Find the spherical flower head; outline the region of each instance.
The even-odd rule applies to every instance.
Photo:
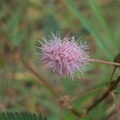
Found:
[[[85,66],[88,64],[89,58],[88,52],[83,51],[89,47],[85,44],[87,43],[81,43],[79,46],[78,44],[75,40],[74,37],[69,37],[67,36],[62,39],[61,38],[59,35],[54,35],[56,34],[51,33],[51,36],[49,40],[48,41],[45,37],[44,39],[43,37],[44,43],[42,43],[41,52],[42,54],[41,59],[46,66],[48,68],[54,72],[57,72],[59,76],[60,79],[66,76],[69,77],[71,77],[73,80],[74,74],[74,72],[79,71],[81,72],[79,73],[83,73]]]

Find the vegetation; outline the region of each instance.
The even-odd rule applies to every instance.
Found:
[[[96,120],[96,118],[100,120],[114,120],[112,119],[118,120],[120,115],[119,104],[120,98],[119,93],[120,89],[119,80],[119,71],[118,67],[120,62],[119,52],[120,54],[120,41],[119,30],[120,26],[119,15],[119,10],[120,2],[116,0],[117,1],[107,0],[75,0],[77,1],[69,0],[0,0],[0,71],[0,111],[5,113],[8,112],[16,112],[20,113],[23,112],[27,112],[39,114],[39,113],[47,117],[48,120],[73,120],[79,117],[83,120]],[[70,36],[74,36],[78,43],[87,41],[89,48],[88,52],[92,60],[94,59],[86,69],[86,71],[83,76],[81,73],[79,78],[76,72],[74,76],[74,81],[70,78],[65,77],[62,81],[58,81],[58,75],[46,69],[44,65],[41,63],[39,54],[34,54],[40,52],[35,46],[41,46],[37,40],[43,41],[41,40],[44,35],[47,39],[51,32],[57,33],[55,32],[59,31],[61,36],[64,37],[69,33]],[[111,62],[108,64],[102,64],[106,62],[100,60]],[[112,66],[116,64],[116,67]],[[98,61],[95,59],[99,59]]]

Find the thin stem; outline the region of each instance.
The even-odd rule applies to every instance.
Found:
[[[71,110],[70,108],[71,113],[72,113],[77,116],[80,117],[81,115],[78,111],[72,108]]]
[[[94,62],[106,64],[111,65],[113,65],[117,67],[120,67],[120,63],[111,62],[100,60],[95,59],[91,59],[88,61]]]
[[[54,90],[56,89],[52,87],[54,86],[51,86],[48,82],[43,79],[42,78],[37,72],[29,63],[29,62],[24,60],[22,57],[23,56],[18,55],[20,54],[16,52],[18,51],[14,50],[14,46],[13,48],[11,44],[8,40],[5,40],[5,41],[13,55],[14,55],[14,57],[20,60],[21,60],[21,61],[25,66],[26,67],[35,75],[37,79],[36,80],[41,84],[45,86],[55,97],[59,98],[60,96],[57,91],[58,90]]]
[[[89,90],[89,91],[79,95],[73,98],[73,100],[75,100],[79,98],[87,95],[88,94],[95,92],[99,90],[102,90],[104,88],[102,87],[100,88],[96,88],[92,90]]]
[[[38,82],[43,85],[49,90],[52,92],[50,93],[54,93],[52,94],[58,98],[61,96],[56,92],[58,91],[54,89],[56,88],[54,88],[47,82],[41,78],[41,77],[33,67],[21,57],[20,58],[20,59],[25,66],[38,78]]]
[[[117,80],[110,86],[108,88],[99,99],[95,102],[89,107],[86,109],[84,110],[86,111],[81,114],[77,113],[79,112],[75,113],[74,112],[73,110],[73,112],[74,114],[80,118],[84,117],[86,115],[94,108],[101,102],[109,96],[109,95],[112,91],[113,90],[114,90],[117,85],[120,81],[120,76],[118,76]]]
[[[111,91],[111,96],[112,96],[115,102],[118,113],[119,117],[120,115],[120,110],[119,105],[117,101],[114,93],[112,92]]]
[[[108,96],[113,89],[114,91],[114,89],[120,81],[120,76],[118,76],[117,80],[109,87],[108,88],[104,94],[95,102],[89,107],[87,109],[88,113],[90,111],[95,107],[102,101],[107,97],[108,97]]]
[[[113,69],[110,79],[109,83],[109,87],[112,82],[113,77],[115,72],[117,68],[116,65]]]

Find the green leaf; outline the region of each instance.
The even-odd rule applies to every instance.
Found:
[[[101,49],[111,61],[113,54],[112,52],[114,52],[110,50],[112,49],[107,45],[109,44],[106,44],[105,40],[104,40],[96,29],[90,22],[89,19],[87,19],[77,7],[73,4],[72,0],[66,0],[66,2],[69,7],[75,15],[76,15],[83,25],[93,36],[95,38],[98,45]]]
[[[2,112],[0,116],[3,118],[0,120],[7,120],[7,118],[5,114],[3,113]]]
[[[37,116],[36,114],[26,113],[19,113],[21,114],[17,113],[0,113],[0,120],[47,120],[44,116],[43,118],[41,114],[40,114]]]
[[[24,9],[24,5],[22,6],[21,6],[15,9],[14,12],[14,13],[8,21],[7,24],[7,30],[6,31],[8,39],[10,39],[13,46],[15,46],[19,45],[19,43],[23,40],[23,36],[24,37],[26,32],[22,31],[24,32],[20,32],[19,28],[20,26],[21,16]]]
[[[64,116],[64,120],[75,120],[76,118],[76,116],[72,114],[67,115],[69,114],[67,114]]]
[[[94,0],[88,0],[89,3],[93,11],[98,19],[98,20],[101,24],[102,27],[106,34],[107,38],[106,43],[110,44],[113,49],[114,50],[118,51],[119,50],[119,46],[117,41],[115,37],[108,24],[106,20],[101,11],[96,2],[98,1]]]
[[[113,61],[114,62],[120,63],[120,53],[118,54],[117,54]]]
[[[21,18],[21,14],[23,9],[24,8],[20,6],[20,7],[15,10],[14,11],[14,15],[13,13],[7,24],[7,28],[8,32],[7,30],[8,33],[12,32],[16,33],[17,31],[15,30],[18,30],[18,26],[20,22]]]
[[[44,24],[45,28],[44,26],[44,31],[46,35],[50,34],[50,32],[53,32],[54,33],[58,31],[59,29],[59,27],[54,15],[50,14],[48,14],[45,18]]]
[[[96,118],[99,120],[105,120],[105,115],[107,108],[107,106],[105,106],[105,102],[104,101],[102,102],[97,106],[96,107],[96,108],[91,111],[89,115],[91,116],[91,120],[96,120]]]
[[[7,120],[13,120],[11,119],[15,120],[15,115],[12,113],[7,113]],[[8,118],[8,116],[9,116],[9,117]]]
[[[12,42],[13,47],[14,46],[18,46],[25,36],[26,35],[26,31],[22,31],[24,32],[19,32],[13,37]]]
[[[15,113],[15,116],[16,120],[22,120],[18,113]]]

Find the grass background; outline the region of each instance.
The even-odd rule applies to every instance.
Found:
[[[80,80],[75,72],[75,79],[73,82],[70,78],[65,78],[62,83],[57,83],[57,75],[45,69],[45,67],[40,63],[35,63],[39,60],[40,56],[33,53],[39,52],[35,46],[40,46],[40,44],[36,41],[44,35],[44,36],[48,37],[51,31],[53,32],[60,31],[61,36],[65,36],[69,31],[71,36],[76,36],[76,39],[81,38],[80,40],[88,42],[90,56],[93,58],[100,59],[108,61],[112,61],[116,55],[120,52],[120,37],[119,33],[120,25],[120,0],[77,0],[73,2],[72,0],[0,0],[0,111],[9,112],[30,112],[41,113],[46,116],[50,120],[73,120],[77,117],[66,110],[66,109],[60,106],[58,102],[45,87],[37,82],[35,76],[23,65],[19,59],[15,59],[8,46],[6,45],[5,40],[10,42],[15,49],[27,62],[37,70],[40,76],[61,92],[62,95],[68,95],[75,96],[83,94],[88,91],[97,88],[101,87],[105,87],[110,77],[113,67],[113,66],[104,65],[96,63],[92,63],[88,66],[84,75],[80,75]],[[89,115],[81,120],[96,120],[96,118],[103,120],[108,120],[118,119],[116,108],[114,104],[114,100],[110,96],[108,99],[97,106]],[[74,101],[75,108],[80,111],[85,107],[92,103],[102,94],[103,90],[91,93]],[[118,102],[120,99],[119,95],[117,95]],[[115,77],[116,77],[119,72],[118,70]],[[115,91],[119,92],[119,88]]]

